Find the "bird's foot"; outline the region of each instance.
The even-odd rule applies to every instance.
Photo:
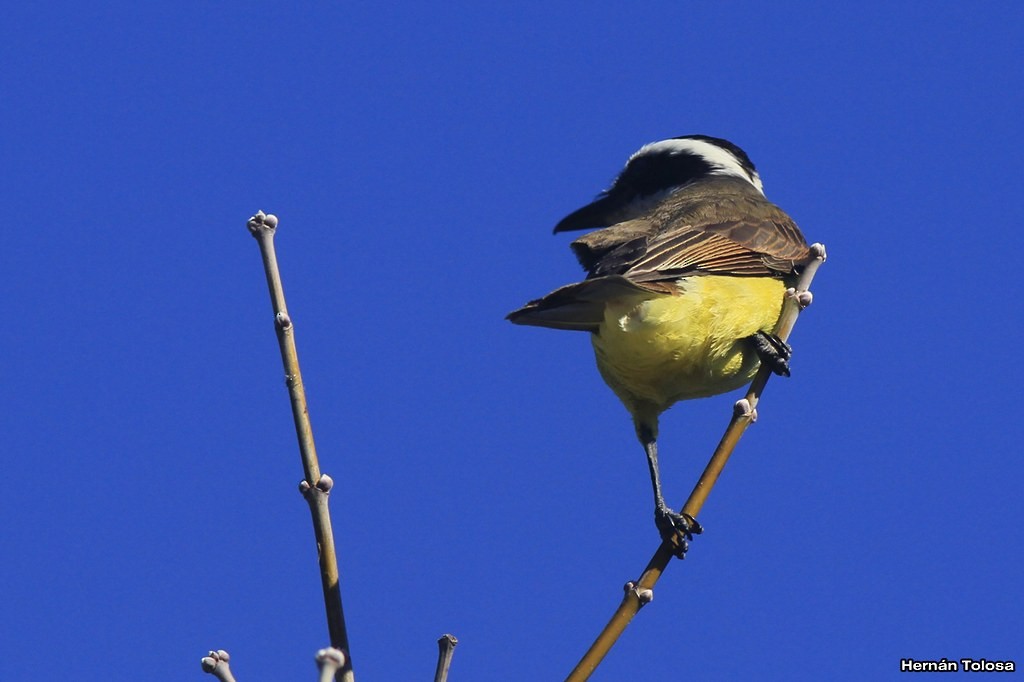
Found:
[[[792,356],[792,349],[790,345],[774,334],[762,331],[758,331],[751,339],[755,347],[756,352],[762,363],[769,367],[773,373],[786,377],[790,376],[789,360]]]
[[[655,509],[655,522],[663,541],[670,543],[675,547],[674,555],[683,559],[688,548],[688,541],[693,539],[693,535],[702,533],[703,529],[696,519],[688,514],[675,512],[665,507],[660,507]]]

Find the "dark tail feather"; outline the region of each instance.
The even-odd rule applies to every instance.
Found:
[[[615,275],[592,279],[564,286],[539,299],[530,302],[521,308],[508,314],[506,319],[516,324],[529,325],[568,330],[595,331],[604,319],[605,304],[610,300],[626,298],[649,298],[653,293],[650,289],[639,286],[622,276]]]

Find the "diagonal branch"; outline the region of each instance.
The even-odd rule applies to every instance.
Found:
[[[636,583],[627,583],[624,597],[618,608],[597,638],[567,678],[565,682],[581,682],[589,678],[639,610],[653,598],[653,587],[667,567],[677,550],[673,544],[665,541],[658,549]],[[772,371],[766,366],[762,366],[754,378],[744,398],[738,402],[732,418],[720,442],[684,506],[682,512],[696,518],[735,447],[748,425],[756,419],[756,406]],[[824,262],[826,256],[824,246],[816,243],[811,246],[812,259],[806,264],[795,288],[789,290],[775,333],[784,341],[789,337],[801,309],[805,308],[811,301],[809,287],[820,264]]]
[[[341,598],[336,552],[328,507],[328,495],[333,483],[329,476],[321,475],[314,442],[306,398],[299,365],[292,321],[288,314],[273,241],[278,221],[276,217],[259,211],[247,222],[247,227],[258,242],[265,270],[274,313],[275,327],[280,348],[305,477],[299,488],[310,507],[317,547],[331,646],[344,652],[344,663],[335,676],[339,682],[353,682],[354,678]]]

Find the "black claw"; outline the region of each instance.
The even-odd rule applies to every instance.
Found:
[[[656,510],[655,515],[656,524],[663,541],[675,544],[677,548],[675,553],[679,558],[683,558],[688,548],[688,541],[692,540],[694,535],[700,534],[704,531],[702,527],[690,514],[680,513],[665,508]]]
[[[768,332],[760,331],[750,337],[761,362],[770,368],[773,373],[787,377],[791,375],[788,361],[792,356],[792,347],[777,336]]]

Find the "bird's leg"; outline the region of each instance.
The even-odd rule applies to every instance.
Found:
[[[756,352],[762,363],[769,367],[774,374],[790,377],[790,370],[788,362],[792,355],[792,347],[773,333],[759,331],[754,335],[750,337]]]
[[[699,523],[689,514],[675,512],[665,503],[661,488],[655,431],[649,426],[637,423],[637,433],[646,452],[654,496],[655,506],[655,522],[663,541],[676,545],[676,556],[683,558],[688,548],[687,540],[692,540],[694,534],[700,534],[703,530]]]

